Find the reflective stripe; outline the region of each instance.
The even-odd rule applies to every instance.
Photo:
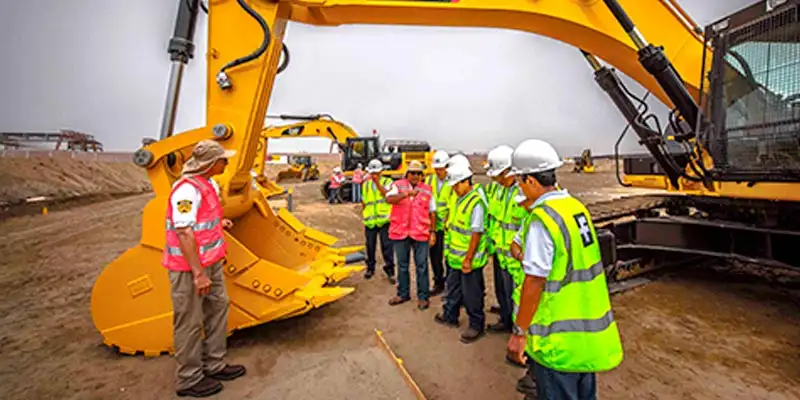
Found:
[[[449,251],[452,254],[461,257],[466,257],[468,251],[464,251],[455,249],[447,245],[445,245],[445,250]],[[477,252],[473,255],[473,259],[478,259],[484,256],[486,254],[483,252]]]
[[[437,207],[445,207],[449,204],[446,202],[437,202]]]
[[[612,311],[608,310],[603,316],[597,319],[590,319],[568,320],[556,321],[549,325],[543,325],[537,324],[531,325],[528,330],[528,334],[543,337],[556,333],[563,333],[582,332],[587,333],[600,332],[610,327],[614,320]]]
[[[389,216],[377,215],[373,215],[364,219],[365,222],[368,222],[374,220],[386,220],[388,221]]]
[[[506,249],[497,249],[497,253],[502,256],[514,259],[513,255],[510,250]]]
[[[369,206],[379,204],[386,203],[386,200],[384,199],[379,199],[381,200],[377,200],[369,201],[364,203],[365,206]]]
[[[199,247],[199,253],[205,253],[220,247],[224,244],[224,239],[220,238],[213,242]],[[166,250],[169,255],[176,256],[182,256],[182,253],[179,247],[166,246]]]
[[[474,233],[469,230],[467,230],[455,225],[454,225],[449,228],[453,231],[466,235],[473,235],[471,234]]]
[[[554,293],[559,291],[563,287],[570,283],[577,282],[589,282],[593,280],[604,272],[602,261],[593,265],[589,269],[581,270],[571,270],[562,281],[547,281],[544,286],[544,291]]]
[[[520,224],[502,224],[500,225],[504,230],[515,231],[519,231],[522,225]]]
[[[208,230],[214,229],[220,222],[220,218],[213,219],[214,220],[193,225],[193,231],[197,231]],[[174,225],[172,221],[166,220],[166,230],[170,231],[174,231],[175,229]]]

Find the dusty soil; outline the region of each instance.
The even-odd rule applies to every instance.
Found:
[[[120,356],[103,346],[90,318],[89,301],[93,281],[105,265],[138,242],[142,208],[151,195],[140,195],[39,215],[0,220],[0,269],[0,354],[0,389],[5,399],[141,399],[173,397],[174,361],[168,357],[151,358]],[[627,356],[620,368],[599,376],[599,392],[604,399],[799,399],[800,395],[800,277],[769,280],[745,273],[747,268],[691,268],[677,271],[650,284],[612,298]],[[227,384],[218,399],[395,398],[401,391],[395,369],[376,353],[373,329],[379,328],[429,399],[489,399],[522,398],[513,388],[522,371],[503,362],[506,335],[490,335],[469,346],[458,342],[458,330],[434,324],[433,315],[441,309],[441,298],[434,298],[430,310],[420,311],[411,303],[391,308],[387,303],[394,289],[380,274],[368,282],[358,275],[343,283],[358,288],[352,295],[301,317],[251,328],[234,334],[229,341],[229,361],[247,365],[248,376]],[[296,214],[304,223],[340,237],[342,245],[360,244],[364,240],[358,207],[351,204],[330,206],[321,200],[317,182],[296,185]],[[591,175],[561,174],[563,185],[589,203],[621,194],[608,172]],[[493,296],[490,268],[486,270],[488,307]]]
[[[32,212],[39,212],[44,205],[53,210],[67,208],[71,206],[80,205],[132,194],[148,192],[151,188],[145,170],[129,162],[113,162],[91,161],[63,158],[51,158],[38,157],[29,159],[21,158],[0,158],[0,219]],[[29,205],[22,205],[26,199],[41,196],[52,199]]]

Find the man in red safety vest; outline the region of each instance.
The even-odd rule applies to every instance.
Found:
[[[416,272],[418,308],[422,310],[429,308],[428,254],[430,246],[435,244],[436,209],[437,205],[430,186],[422,182],[424,168],[419,161],[413,160],[408,165],[406,178],[394,182],[391,189],[386,195],[386,201],[393,206],[390,216],[389,238],[393,240],[398,270],[398,276],[397,295],[389,301],[389,305],[398,305],[410,300],[410,293],[409,253],[413,249]]]
[[[346,179],[339,166],[333,168],[333,173],[330,178],[329,189],[329,203],[332,204],[337,201],[341,203],[341,198],[339,192],[341,186],[345,183]]]
[[[226,150],[215,140],[203,140],[196,145],[190,158],[184,165],[181,176],[173,185],[166,214],[166,245],[163,252],[162,264],[168,269],[173,309],[173,337],[177,367],[177,396],[207,397],[222,390],[221,380],[233,380],[247,372],[242,365],[228,365],[223,360],[226,353],[226,346],[229,299],[226,293],[223,270],[223,262],[227,249],[223,229],[232,227],[232,222],[224,218],[219,196],[219,187],[210,177],[223,173],[229,158],[235,155],[235,150]]]

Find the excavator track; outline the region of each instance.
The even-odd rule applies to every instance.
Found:
[[[592,203],[588,204],[587,207],[591,213],[593,222],[597,225],[604,225],[618,219],[632,216],[658,208],[666,205],[670,199],[676,197],[673,195],[633,195],[611,200]]]

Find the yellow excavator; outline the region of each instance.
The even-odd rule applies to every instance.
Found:
[[[591,173],[595,172],[595,168],[592,157],[590,149],[584,149],[579,157],[575,157],[573,160],[574,162],[573,173]]]
[[[92,317],[105,342],[126,353],[157,354],[172,350],[172,318],[168,278],[160,262],[164,241],[165,203],[171,187],[196,142],[215,138],[226,148],[239,150],[219,182],[226,216],[236,224],[225,236],[230,246],[225,271],[230,300],[229,332],[262,323],[297,316],[347,295],[354,289],[335,286],[360,268],[346,266],[346,256],[352,249],[334,249],[336,238],[305,226],[284,209],[273,213],[250,175],[259,150],[262,127],[276,74],[286,68],[289,53],[282,41],[288,21],[324,26],[347,24],[388,24],[507,28],[548,36],[579,48],[595,72],[595,79],[624,115],[651,158],[626,161],[622,184],[658,187],[678,194],[662,201],[662,215],[635,213],[633,219],[619,224],[613,212],[595,216],[595,224],[602,229],[607,274],[613,277],[616,268],[635,258],[677,255],[732,258],[798,267],[800,180],[800,164],[797,160],[798,118],[797,108],[798,72],[784,67],[797,64],[798,0],[761,1],[702,30],[673,0],[536,1],[526,0],[280,0],[216,0],[208,3],[207,124],[203,127],[172,135],[183,67],[193,56],[193,39],[197,14],[206,7],[198,0],[179,0],[174,35],[169,45],[172,67],[160,139],[137,150],[133,162],[147,170],[156,195],[144,209],[140,244],[121,255],[104,269],[94,284],[91,303]],[[651,94],[674,109],[670,119],[671,135],[643,111],[643,98],[627,89],[617,77],[617,69],[637,81]]]

